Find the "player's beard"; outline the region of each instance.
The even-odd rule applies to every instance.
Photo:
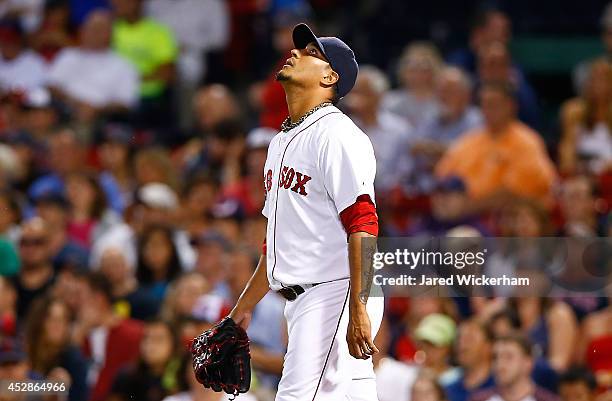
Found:
[[[281,82],[285,82],[290,80],[291,79],[289,75],[287,74],[282,70],[280,70],[276,75],[276,81]]]

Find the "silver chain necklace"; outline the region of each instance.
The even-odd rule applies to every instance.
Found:
[[[299,125],[308,117],[320,109],[327,106],[331,106],[333,104],[330,102],[323,102],[310,110],[306,113],[294,123],[291,123],[290,117],[287,117],[283,122],[281,126],[281,131],[286,132],[291,130]]]

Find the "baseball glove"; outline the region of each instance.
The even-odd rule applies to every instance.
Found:
[[[226,317],[217,324],[194,339],[190,349],[193,357],[193,365],[196,379],[206,387],[218,392],[223,391],[234,396],[249,391],[251,378],[249,339],[245,330],[234,322],[230,317]]]

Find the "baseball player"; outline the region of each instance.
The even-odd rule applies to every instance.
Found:
[[[352,89],[359,69],[352,50],[340,39],[333,37],[316,37],[306,24],[298,24],[293,31],[294,48],[286,63],[278,73],[277,79],[284,87],[290,115],[270,144],[263,174],[266,198],[262,213],[268,220],[264,250],[255,272],[229,316],[244,328],[248,326],[251,312],[260,299],[271,289],[286,298],[285,315],[288,327],[288,346],[281,379],[276,397],[276,401],[345,400],[377,400],[375,381],[371,356],[378,351],[373,341],[381,322],[383,311],[383,297],[368,299],[370,280],[362,280],[362,237],[376,237],[378,230],[373,184],[376,164],[372,146],[367,136],[344,114],[333,105]]]

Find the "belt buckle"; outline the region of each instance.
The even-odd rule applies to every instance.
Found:
[[[295,301],[299,295],[296,290],[292,287],[283,287],[279,292],[285,299],[291,302],[291,301]]]

